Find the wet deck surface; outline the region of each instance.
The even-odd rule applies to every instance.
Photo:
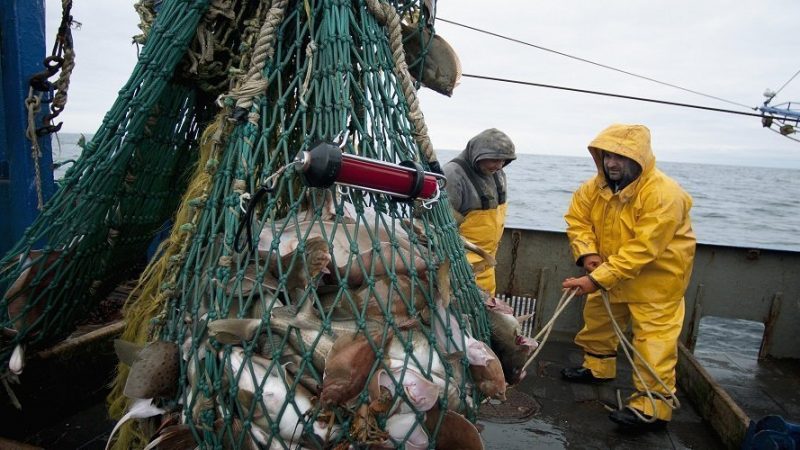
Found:
[[[705,354],[697,353],[698,358],[709,373],[724,388],[751,419],[757,420],[767,415],[779,415],[788,421],[800,424],[800,361],[782,360],[769,360],[760,362],[747,358],[741,358],[728,354],[711,353]]]
[[[791,422],[800,423],[800,360],[758,360],[758,353],[764,328],[763,324],[748,321],[715,317],[706,317],[702,321],[694,355],[715,381],[720,384],[752,420],[757,420],[767,415],[779,415]]]
[[[533,366],[530,376],[515,389],[535,400],[536,413],[516,423],[498,423],[480,420],[484,428],[482,435],[488,450],[566,449],[593,449],[597,448],[626,449],[656,448],[661,449],[713,449],[724,448],[711,429],[697,414],[688,401],[684,401],[666,430],[634,434],[622,432],[609,419],[603,403],[616,403],[616,389],[621,389],[623,397],[631,391],[630,370],[626,362],[620,360],[619,375],[615,381],[597,386],[566,383],[560,379],[560,368],[581,364],[581,352],[571,343],[549,341]],[[699,349],[696,353],[701,362],[753,419],[768,414],[780,414],[796,423],[800,417],[800,361],[770,361],[758,362],[750,355]],[[0,426],[0,435],[47,449],[74,449],[87,450],[102,449],[114,423],[107,418],[102,398],[103,393],[95,391],[90,394],[95,400],[91,406],[68,417],[43,426],[39,431],[22,436],[13,432],[13,424],[6,422]],[[492,405],[485,405],[482,412],[492,416]],[[505,422],[514,421],[506,416]]]
[[[563,367],[581,365],[583,353],[571,343],[548,341],[529,373],[531,373],[516,389],[533,397],[541,406],[540,411],[527,421],[514,424],[478,421],[485,426],[482,436],[488,450],[567,449],[640,449],[644,448],[673,449],[719,449],[724,448],[711,429],[685,400],[672,421],[665,430],[632,434],[620,431],[616,425],[608,419],[608,412],[602,403],[616,404],[616,389],[622,389],[623,399],[632,389],[630,367],[624,362],[619,360],[618,375],[614,381],[595,386],[569,383],[560,380],[560,371]]]

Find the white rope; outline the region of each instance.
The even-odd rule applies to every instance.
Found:
[[[246,207],[249,202],[251,198],[251,194],[249,192],[245,192],[241,194],[240,193],[239,202],[240,209],[242,213],[246,213],[247,212],[247,208]]]
[[[644,393],[638,391],[632,398],[640,396],[646,396],[651,402],[654,414],[648,418],[635,409],[629,406],[627,408],[633,412],[639,419],[649,423],[655,422],[657,419],[655,413],[657,409],[656,397],[667,404],[673,410],[680,408],[680,403],[675,395],[671,395],[669,398],[658,392],[651,391],[642,374],[634,362],[631,350],[634,356],[638,357],[642,364],[652,376],[665,391],[670,392],[670,388],[664,383],[656,373],[652,366],[647,362],[626,337],[623,331],[614,318],[607,292],[604,290],[600,290],[604,305],[609,315],[615,333],[619,339],[622,349],[631,365],[635,375],[645,389]],[[621,399],[618,392],[618,403],[621,409]]]
[[[528,359],[523,367],[522,371],[526,370],[536,357],[544,346],[548,338],[557,318],[560,316],[579,291],[578,287],[571,290],[565,290],[560,299],[552,318],[547,322],[533,339],[538,341],[541,336],[542,339],[532,355]]]
[[[623,352],[630,363],[635,375],[646,391],[637,393],[631,397],[646,396],[651,402],[654,413],[657,409],[656,399],[663,401],[673,410],[680,408],[680,402],[674,394],[668,397],[658,392],[651,391],[642,374],[634,362],[634,356],[639,358],[642,364],[663,389],[669,393],[670,388],[663,382],[652,367],[632,345],[615,319],[610,306],[610,302],[606,291],[600,290],[604,305],[609,316],[615,333],[619,339]],[[557,319],[563,312],[579,291],[579,287],[571,290],[565,290],[551,318],[534,337],[535,341],[541,339],[541,341],[536,349],[526,362],[522,370],[526,370],[536,357],[544,346]],[[651,423],[658,419],[655,415],[648,418],[634,408],[628,407],[640,420]],[[619,409],[622,409],[622,402],[619,391],[617,391],[617,398]]]
[[[35,118],[41,107],[41,95],[35,95],[33,87],[31,87],[25,103],[27,111],[27,120],[26,137],[31,141],[31,152],[34,168],[34,180],[37,196],[37,209],[42,212],[43,206],[43,198],[40,159],[42,155],[36,132]]]
[[[305,53],[307,61],[306,71],[303,82],[300,89],[299,96],[300,101],[303,106],[307,107],[307,101],[308,91],[313,71],[314,55],[318,49],[318,47],[313,37],[313,32],[310,40],[306,48]],[[314,31],[314,20],[308,0],[304,0],[304,8],[309,24],[309,29]],[[349,95],[349,89],[343,89],[342,94]]]
[[[307,96],[313,70],[313,57],[318,48],[316,43],[312,38],[308,44],[305,52],[307,59],[307,65],[304,80],[301,86],[300,91],[299,97],[301,102],[303,106],[307,106]]]
[[[271,59],[274,54],[273,46],[276,39],[276,32],[284,18],[288,0],[275,0],[268,11],[264,22],[261,27],[257,41],[254,48],[250,67],[242,85],[232,90],[227,96],[236,100],[236,107],[248,109],[252,106],[254,97],[266,91],[269,82],[263,78],[263,70],[268,59]]]

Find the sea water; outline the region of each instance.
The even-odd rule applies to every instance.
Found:
[[[698,241],[702,243],[747,247],[800,251],[800,170],[673,162],[657,162],[658,167],[681,184],[694,200],[691,216]],[[596,168],[587,151],[586,157],[573,157],[533,154],[519,154],[518,159],[505,168],[509,185],[508,200],[509,204],[507,226],[512,227],[558,231],[565,231],[564,214],[568,207],[572,194],[582,183],[596,173]],[[81,149],[77,146],[79,134],[62,133],[53,142],[54,162],[78,158]],[[445,163],[457,155],[458,151],[437,150],[439,160]],[[62,176],[68,165],[56,170],[56,178]]]
[[[657,167],[678,182],[692,197],[694,202],[690,214],[698,241],[702,243],[746,247],[800,251],[800,170],[657,161]],[[563,217],[568,207],[573,193],[581,184],[597,173],[596,165],[587,152],[586,158],[531,154],[519,154],[518,159],[506,167],[508,183],[508,211],[507,226],[565,232],[566,224]],[[438,151],[440,161],[448,161],[459,153],[454,151]]]

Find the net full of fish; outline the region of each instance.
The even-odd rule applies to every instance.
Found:
[[[216,433],[221,443],[236,448],[353,448],[361,447],[426,449],[435,437],[436,448],[484,448],[477,429],[469,419],[485,398],[505,399],[507,386],[520,380],[518,370],[534,346],[519,335],[519,322],[496,299],[486,298],[486,310],[493,324],[493,347],[473,337],[469,318],[463,313],[451,287],[449,258],[436,257],[436,242],[407,219],[402,220],[368,209],[362,214],[334,214],[330,205],[327,212],[263,223],[256,250],[232,264],[233,278],[215,281],[209,295],[190,308],[184,320],[187,332],[177,342],[155,341],[142,348],[118,341],[119,358],[132,366],[124,394],[136,400],[124,420],[159,415],[162,423],[154,428],[152,446],[167,447],[173,442],[193,442],[194,433]]]

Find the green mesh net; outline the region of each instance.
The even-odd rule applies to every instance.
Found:
[[[139,63],[91,142],[86,145],[79,160],[66,172],[59,189],[21,239],[0,262],[0,287],[4,293],[0,309],[0,323],[4,330],[0,343],[0,360],[6,377],[10,358],[17,363],[24,347],[46,345],[68,334],[79,320],[138,263],[145,261],[145,251],[157,231],[174,212],[188,181],[187,170],[197,158],[197,141],[202,123],[211,119],[216,111],[208,107],[214,103],[198,101],[195,89],[175,81],[171,76],[194,35],[203,8],[188,9],[180,15],[166,14],[184,5],[171,5],[165,12],[161,26],[153,30],[154,41],[158,36],[162,45],[145,49]]]
[[[424,1],[214,1],[173,0],[156,9],[146,1],[138,6],[156,15],[155,23],[147,24],[144,49],[130,82],[56,195],[17,247],[3,259],[3,320],[13,336],[2,341],[1,361],[9,361],[17,347],[47,343],[64,335],[113,282],[113,275],[136,260],[168,217],[174,217],[173,232],[144,273],[126,312],[127,329],[117,346],[123,363],[110,399],[112,416],[161,416],[162,420],[125,425],[116,442],[118,448],[184,442],[204,448],[345,448],[373,445],[394,448],[435,448],[441,428],[473,433],[478,405],[486,395],[502,395],[506,383],[493,370],[486,313],[443,189],[439,201],[424,204],[352,187],[308,188],[296,156],[322,142],[334,143],[345,153],[387,163],[415,161],[428,171],[438,167],[419,108],[401,42],[412,38],[421,52],[410,66],[419,79],[423,71],[432,12]]]

